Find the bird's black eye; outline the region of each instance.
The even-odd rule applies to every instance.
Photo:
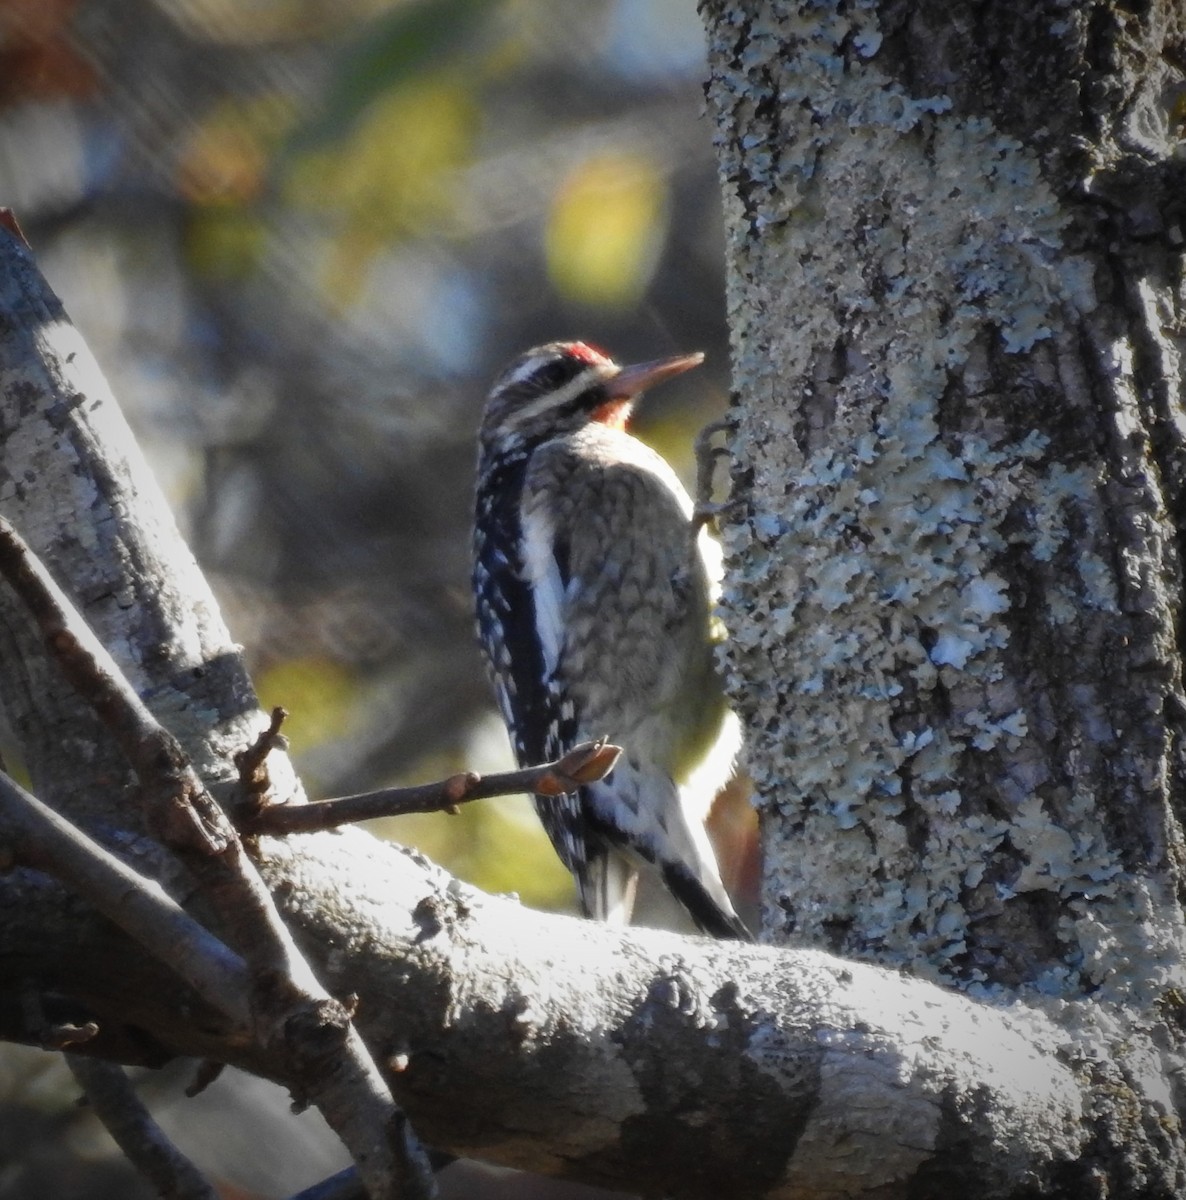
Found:
[[[557,389],[565,385],[588,368],[588,364],[564,358],[560,358],[546,364],[539,369],[533,380],[540,393]]]

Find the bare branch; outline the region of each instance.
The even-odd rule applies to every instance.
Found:
[[[245,813],[238,822],[245,833],[282,834],[317,831],[359,821],[397,815],[441,811],[455,811],[460,804],[491,797],[526,792],[550,797],[570,792],[604,777],[614,766],[621,752],[619,747],[601,741],[581,743],[558,760],[522,770],[481,775],[472,772],[459,774],[439,782],[416,787],[387,789],[301,805],[261,807]]]
[[[233,828],[191,769],[178,742],[159,724],[53,578],[8,520],[0,515],[0,571],[36,621],[49,652],[73,687],[91,706],[110,731],[142,783],[150,824],[166,844],[195,866],[198,857],[211,858],[229,850],[237,840]]]
[[[202,1175],[194,1163],[171,1143],[140,1100],[122,1068],[117,1065],[75,1054],[66,1054],[66,1061],[75,1078],[83,1089],[91,1108],[124,1154],[166,1200],[218,1200],[218,1193]]]
[[[267,757],[272,750],[286,751],[288,747],[287,739],[279,732],[289,712],[279,705],[272,710],[268,727],[258,735],[254,743],[233,757],[238,772],[240,785],[246,798],[245,807],[253,811],[262,808],[272,786],[266,763]]]
[[[256,1039],[280,1056],[291,1085],[314,1102],[350,1150],[373,1197],[430,1197],[436,1186],[425,1157],[344,1007],[322,988],[285,927],[230,821],[200,780],[179,743],[154,717],[43,565],[8,521],[0,516],[0,571],[38,623],[46,646],[76,690],[89,702],[116,740],[140,779],[149,826],[182,860],[202,885],[204,896],[218,915],[222,936],[250,964],[250,1007]]]
[[[203,999],[245,1032],[254,1022],[248,1000],[249,980],[244,960],[190,916],[154,881],[144,877],[0,772],[0,840],[19,862],[53,875],[92,904],[192,987]]]
[[[419,858],[352,828],[329,834],[267,841],[264,868],[275,881],[285,912],[339,990],[359,993],[358,1021],[370,1044],[404,1054],[400,1096],[427,1135],[456,1154],[649,1194],[687,1196],[803,1196],[808,1183],[845,1176],[855,1145],[873,1157],[872,1180],[887,1196],[905,1193],[904,1181],[975,1168],[984,1194],[1014,1195],[1050,1161],[1072,1160],[1091,1136],[1086,1080],[1074,1066],[1074,1039],[1039,1008],[1019,1003],[1001,1010],[910,976],[809,951],[745,945],[535,913],[508,899],[482,895]],[[208,1054],[173,1006],[139,1014],[149,1033]],[[55,948],[0,924],[0,961],[54,961]],[[127,964],[128,946],[72,970],[72,987],[84,996]],[[250,1048],[226,1046],[227,1061],[260,1071]],[[967,1113],[993,1112],[989,1139]],[[1124,1063],[1102,1064],[1120,1087]]]

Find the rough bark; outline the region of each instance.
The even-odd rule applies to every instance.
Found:
[[[1085,1001],[1132,1037],[1163,1082],[1133,1103],[1171,1135],[1165,1147],[1129,1145],[1135,1158],[1162,1155],[1162,1187],[1183,1189],[1180,990],[1183,979],[1183,699],[1181,661],[1184,420],[1182,367],[1183,11],[1175,4],[761,3],[702,4],[710,32],[710,98],[727,207],[730,323],[735,355],[734,519],[728,523],[730,658],[763,816],[765,925],[771,935],[901,967],[980,996]]]
[[[795,853],[771,855],[767,915],[776,927],[968,983],[1028,985],[1069,997],[1103,989],[1147,1002],[1167,983],[1163,963],[1178,959],[1181,838],[1170,811],[1181,799],[1180,565],[1175,482],[1182,475],[1180,345],[1180,167],[1169,158],[1165,79],[1092,64],[1124,31],[1143,58],[1170,47],[1155,4],[1142,20],[1106,5],[812,7],[810,20],[755,3],[716,24],[713,99],[723,118],[722,158],[731,198],[731,314],[744,406],[738,409],[737,467],[751,517],[731,528],[740,698],[766,734],[752,755],[773,820],[767,830]],[[1142,174],[1140,213],[1114,200],[1120,177]],[[1143,966],[1117,977],[1117,951]]]

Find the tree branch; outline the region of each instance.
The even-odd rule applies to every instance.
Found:
[[[152,1185],[164,1200],[219,1200],[218,1193],[206,1180],[193,1162],[171,1143],[140,1100],[122,1068],[113,1064],[73,1054],[66,1054],[66,1061],[73,1075],[83,1089],[91,1108],[124,1154]]]
[[[201,883],[204,897],[217,913],[224,938],[250,964],[250,1006],[256,1038],[282,1055],[291,1083],[314,1102],[350,1150],[373,1197],[432,1197],[437,1190],[426,1158],[351,1021],[349,1011],[323,989],[289,935],[230,821],[196,774],[179,742],[158,723],[70,602],[9,521],[0,516],[0,572],[38,623],[47,648],[69,681],[89,703],[117,741],[140,780],[149,825]]]
[[[157,883],[144,877],[0,772],[0,842],[20,862],[53,875],[92,904],[195,990],[211,1006],[224,1014],[246,1035],[255,1021],[248,999],[250,981],[244,960],[187,914]]]
[[[1074,1158],[1088,1136],[1081,1083],[1063,1058],[1068,1034],[1023,1004],[1000,1010],[920,980],[818,953],[732,944],[535,913],[508,899],[484,896],[420,859],[354,829],[293,839],[265,839],[261,866],[287,916],[335,989],[358,995],[356,1022],[375,1052],[401,1058],[400,1094],[426,1137],[453,1153],[619,1188],[696,1197],[738,1195],[801,1196],[843,1180],[859,1145],[860,1187],[894,1196],[947,1170],[982,1180],[985,1194],[1011,1194],[1059,1160]],[[155,1010],[137,1014],[147,1034],[181,1053],[207,1051],[163,987]],[[34,978],[51,969],[54,949],[0,926],[0,964],[20,959]],[[106,980],[125,968],[117,943],[93,964]],[[260,1071],[250,1049],[226,1045],[226,1060]],[[95,986],[84,967],[73,981],[82,993]],[[1120,1064],[1102,1065],[1122,1085]]]
[[[621,753],[620,748],[600,741],[582,743],[556,761],[521,770],[483,775],[472,772],[458,774],[439,782],[414,787],[385,789],[307,804],[256,806],[239,815],[238,824],[244,833],[277,835],[323,830],[354,822],[397,815],[455,810],[458,805],[481,799],[524,792],[552,796],[572,791],[604,777],[613,767]]]

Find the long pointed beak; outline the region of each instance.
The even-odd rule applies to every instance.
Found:
[[[632,400],[645,390],[698,366],[704,361],[704,353],[697,353],[672,357],[624,367],[614,376],[604,382],[605,394],[611,399]]]

